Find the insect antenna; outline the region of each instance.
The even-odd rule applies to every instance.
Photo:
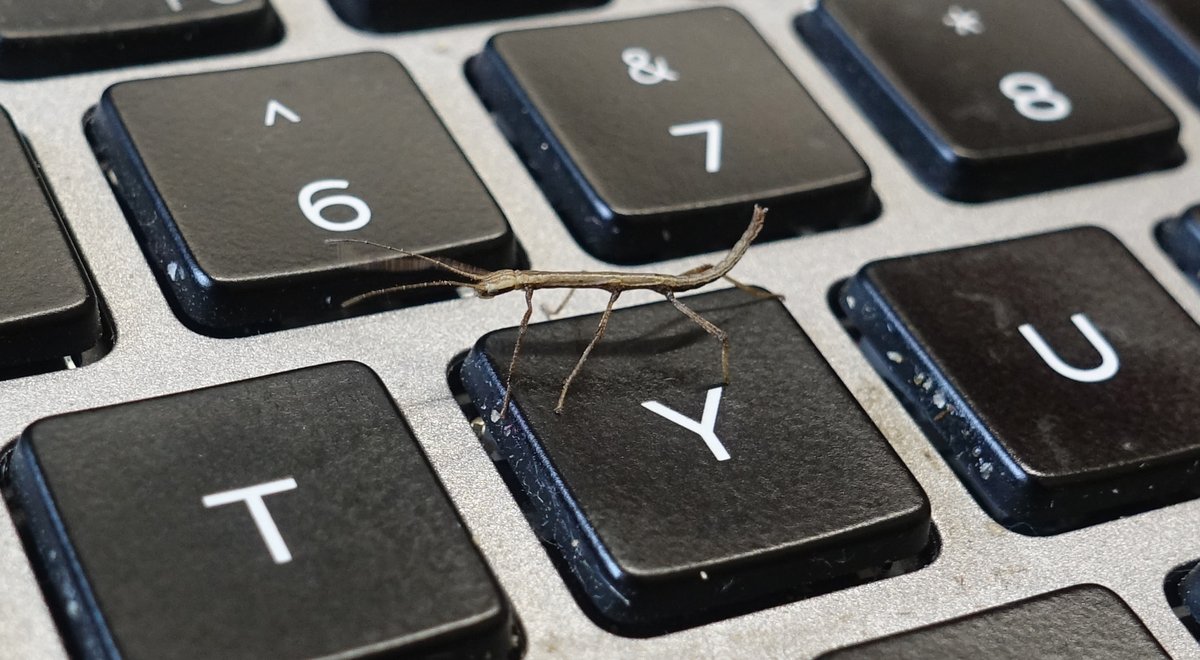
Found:
[[[460,276],[472,281],[478,281],[487,275],[488,271],[451,259],[440,257],[436,258],[380,243],[363,239],[339,238],[341,239],[325,239],[326,244],[355,244],[366,245],[401,254],[408,258],[420,261],[440,269]]]
[[[403,291],[425,288],[438,287],[461,287],[475,289],[479,285],[474,282],[464,282],[448,280],[438,280],[393,286],[371,291],[348,298],[341,303],[341,308],[347,308],[371,299]]]

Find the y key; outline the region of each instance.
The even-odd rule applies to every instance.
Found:
[[[617,310],[605,335],[573,385],[570,405],[562,415],[553,413],[561,380],[595,332],[596,316],[564,319],[529,326],[508,410],[502,415],[508,364],[518,332],[515,327],[480,338],[462,368],[463,383],[535,513],[539,533],[569,567],[571,580],[589,599],[606,626],[633,634],[655,633],[696,624],[723,615],[830,589],[830,582],[883,577],[883,567],[897,561],[898,570],[915,568],[931,534],[929,504],[922,490],[781,303],[733,289],[684,298],[688,305],[728,332],[733,343],[731,384],[721,386],[720,344],[668,302]]]

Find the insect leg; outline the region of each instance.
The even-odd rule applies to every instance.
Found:
[[[522,343],[527,332],[529,323],[533,312],[533,305],[532,300],[534,289],[525,287],[524,291],[527,308],[522,318],[511,358],[505,386],[505,393],[500,411],[500,418],[505,417],[511,398],[512,384]]]
[[[555,414],[562,414],[568,390],[572,382],[580,372],[585,362],[594,348],[602,338],[613,311],[614,304],[620,296],[620,291],[613,291],[606,308],[600,319],[595,333],[591,341],[583,352],[575,366],[564,382],[555,410]]]
[[[552,309],[544,305],[541,308],[543,312],[547,317],[551,318],[558,315],[565,308],[577,289],[572,288],[568,290],[566,294],[562,299],[557,306]]]
[[[677,309],[692,320],[711,335],[718,339],[721,343],[722,352],[721,356],[723,377],[723,383],[727,385],[730,383],[730,341],[727,333],[678,300],[670,291],[664,295]]]
[[[722,277],[738,289],[760,299],[776,299],[781,301],[785,299],[783,295],[760,289],[746,284],[728,275]]]

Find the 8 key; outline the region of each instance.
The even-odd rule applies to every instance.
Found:
[[[1183,158],[1176,142],[1180,124],[1170,110],[1060,1],[1022,2],[979,0],[955,4],[934,0],[879,2],[875,0],[824,0],[817,9],[801,16],[797,25],[814,49],[851,92],[893,146],[930,187],[952,199],[980,201],[1170,166]]]

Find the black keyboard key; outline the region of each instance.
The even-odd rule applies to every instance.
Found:
[[[1064,658],[1122,660],[1144,660],[1170,657],[1135,614],[1116,594],[1100,586],[1084,585],[1057,591],[939,624],[836,651],[820,656],[821,660],[910,660],[940,658],[987,658],[993,660],[1026,660],[1034,658]]]
[[[1187,571],[1178,584],[1178,590],[1179,602],[1186,608],[1187,614],[1193,624],[1200,626],[1200,564],[1197,564]]]
[[[367,53],[292,64],[116,84],[106,92],[92,122],[95,145],[125,204],[148,257],[186,324],[206,334],[227,336],[327,320],[370,307],[342,308],[340,303],[360,293],[407,282],[445,279],[447,274],[409,260],[413,268],[389,269],[399,255],[377,247],[328,243],[327,239],[364,239],[399,248],[442,256],[490,269],[515,265],[517,246],[505,218],[403,67],[387,54]],[[397,296],[393,304],[416,299]]]
[[[502,595],[386,391],[369,369],[354,363],[339,363],[42,420],[29,427],[16,444],[8,475],[40,565],[76,653],[89,658],[161,658],[372,657],[386,653],[415,657],[504,657],[512,639],[511,618]]]
[[[937,191],[956,200],[979,201],[1068,185],[1177,164],[1182,156],[1176,141],[1180,125],[1171,111],[1059,0],[1030,4],[998,0],[976,0],[958,5],[932,0],[881,3],[874,0],[823,0],[817,8],[797,20],[804,36],[920,178]]]
[[[1195,282],[1200,283],[1200,205],[1187,210],[1182,216],[1165,221],[1158,227],[1157,234],[1160,243],[1180,268]]]
[[[346,22],[360,29],[383,32],[409,30],[481,21],[523,15],[598,6],[604,4],[609,0],[524,0],[504,2],[493,0],[457,0],[450,2],[439,0],[329,0],[335,12]]]
[[[747,20],[732,10],[713,8],[634,19],[497,34],[467,68],[472,81],[575,236],[588,251],[611,262],[638,262],[659,259],[669,254],[719,249],[737,240],[755,201],[772,207],[767,231],[779,235],[786,229],[826,227],[863,217],[872,203],[868,168]]]
[[[0,213],[4,228],[4,237],[0,244],[0,323],[0,368],[56,360],[82,353],[96,345],[100,335],[100,319],[96,297],[83,272],[74,248],[65,234],[58,213],[49,200],[40,178],[11,119],[0,109],[0,181],[4,181],[4,200]]]
[[[841,306],[862,335],[868,354],[925,425],[933,441],[991,514],[1012,529],[1027,533],[1052,533],[1195,495],[1200,491],[1200,441],[1191,430],[1200,391],[1193,369],[1200,356],[1200,328],[1113,236],[1096,228],[1081,228],[980,246],[875,262],[864,267],[840,295]]]
[[[570,392],[563,415],[553,413],[561,383],[594,333],[596,315],[531,325],[523,346],[509,411],[499,414],[508,363],[516,336],[514,327],[480,338],[461,370],[466,389],[533,507],[539,534],[561,553],[579,590],[590,599],[606,626],[633,634],[651,634],[788,598],[803,597],[835,577],[880,575],[880,568],[897,559],[912,563],[930,539],[930,512],[924,493],[780,302],[729,290],[685,298],[687,304],[730,333],[733,343],[731,384],[722,387],[719,343],[667,302],[619,310]]]
[[[78,0],[37,0],[33,2],[6,2],[0,12],[0,77],[25,78],[260,48],[278,41],[282,34],[280,22],[267,0],[97,0],[86,2]]]
[[[1140,45],[1194,102],[1200,103],[1200,5],[1193,0],[1096,0],[1099,4],[1108,10]]]

